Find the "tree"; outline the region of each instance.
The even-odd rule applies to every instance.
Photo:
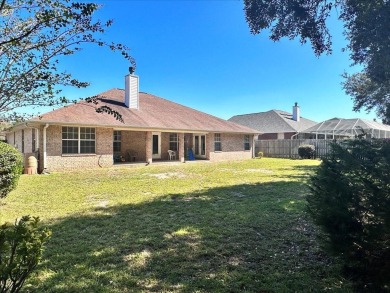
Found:
[[[70,101],[60,95],[61,91],[60,87],[69,86],[81,88],[87,87],[89,83],[73,78],[71,73],[58,71],[58,65],[64,57],[80,51],[82,46],[87,43],[109,48],[114,51],[118,51],[135,67],[135,60],[128,54],[129,48],[121,44],[109,43],[98,37],[112,24],[112,19],[105,22],[93,19],[93,14],[100,7],[93,3],[80,3],[69,0],[0,0],[0,118],[9,120],[19,118],[24,115],[16,114],[15,110],[22,107],[47,106],[56,106]],[[96,108],[101,112],[111,112],[106,108]]]
[[[258,34],[264,29],[270,28],[270,39],[276,41],[284,37],[292,38],[300,37],[301,43],[311,42],[314,53],[318,56],[324,53],[332,53],[332,42],[331,35],[326,22],[335,12],[343,23],[345,36],[349,42],[347,49],[349,49],[352,65],[363,65],[363,71],[352,75],[344,74],[345,79],[344,88],[347,94],[351,95],[354,101],[354,110],[358,111],[364,108],[369,111],[376,110],[376,114],[386,122],[390,122],[390,39],[388,35],[390,28],[390,2],[383,0],[257,0],[244,0],[244,7],[247,22],[253,34]]]
[[[373,292],[380,292],[390,285],[390,248],[389,244],[390,234],[390,142],[386,140],[373,140],[357,139],[340,141],[332,144],[332,151],[329,157],[323,160],[315,175],[311,177],[311,192],[307,197],[308,209],[314,220],[328,235],[328,247],[344,260],[346,269],[356,278],[356,283],[367,290]]]

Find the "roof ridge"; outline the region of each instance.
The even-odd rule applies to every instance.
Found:
[[[211,117],[219,119],[221,121],[226,122],[230,124],[238,125],[242,127],[247,127],[236,123],[219,117],[193,108],[184,105],[168,99],[159,96],[153,95],[155,94],[145,93],[143,92],[144,94],[166,101],[170,103],[172,103],[190,110],[195,111],[202,114],[205,114]]]
[[[242,116],[251,115],[257,114],[266,113],[273,111],[280,111],[282,110],[278,110],[273,109],[266,111],[258,112],[243,114],[239,114],[235,115],[228,119],[230,119],[234,117]]]

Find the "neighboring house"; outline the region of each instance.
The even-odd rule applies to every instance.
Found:
[[[137,75],[130,74],[125,77],[125,90],[115,89],[99,94],[99,106],[108,106],[121,114],[124,122],[117,121],[112,115],[97,113],[92,105],[84,101],[55,110],[16,126],[7,133],[7,142],[14,146],[27,157],[34,155],[38,158],[40,171],[46,169],[50,171],[78,168],[86,168],[111,166],[115,163],[125,162],[144,162],[151,163],[155,160],[169,160],[168,150],[173,150],[177,156],[170,158],[183,162],[188,158],[215,160],[248,159],[254,156],[253,145],[254,137],[258,131],[216,117],[146,93],[139,93],[139,79]]]
[[[276,139],[290,139],[294,135],[316,124],[317,122],[304,118],[300,116],[300,107],[295,103],[292,114],[278,110],[271,110],[266,112],[262,112],[249,114],[237,115],[230,118],[229,121],[254,129],[261,133],[258,137],[259,140]]]

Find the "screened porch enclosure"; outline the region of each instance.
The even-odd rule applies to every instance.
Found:
[[[298,139],[323,139],[328,140],[354,138],[360,135],[364,136],[366,138],[390,138],[390,126],[379,123],[375,121],[371,121],[363,119],[346,119],[334,118],[317,124],[303,131],[294,137]]]

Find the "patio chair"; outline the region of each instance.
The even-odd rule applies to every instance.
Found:
[[[176,152],[172,150],[168,150],[169,160],[176,160]]]
[[[126,150],[127,158],[128,161],[131,162],[135,162],[137,160],[138,154],[136,151],[128,150]]]

